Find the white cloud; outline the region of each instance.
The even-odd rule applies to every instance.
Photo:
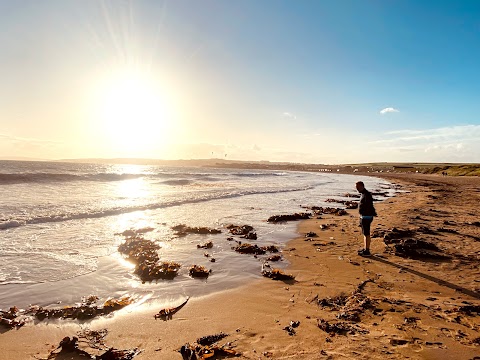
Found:
[[[381,137],[369,142],[370,148],[380,154],[387,155],[392,158],[396,158],[401,161],[455,162],[480,162],[480,125],[458,125],[454,126],[419,130],[405,129],[384,133]],[[391,161],[388,157],[385,161]]]
[[[284,116],[282,117],[289,118],[295,120],[297,119],[296,115],[293,114],[288,112],[284,112],[282,115]]]
[[[383,109],[380,111],[380,115],[381,113],[382,115],[388,113],[398,113],[399,111],[399,110],[392,107],[388,107]]]
[[[476,139],[480,137],[480,125],[460,125],[456,126],[444,127],[431,129],[415,130],[406,129],[388,132],[384,135],[390,136],[393,135],[393,137],[389,139],[385,139],[374,141],[374,143],[387,143],[410,142],[427,142],[438,141],[442,142],[449,141],[453,141],[457,142],[466,139]]]

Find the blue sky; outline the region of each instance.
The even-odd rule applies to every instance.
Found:
[[[480,1],[379,1],[332,0],[194,1],[31,1],[0,1],[0,157],[24,156],[45,158],[92,157],[204,158],[213,156],[234,159],[329,163],[385,161],[480,162],[480,123],[478,119],[480,87]]]

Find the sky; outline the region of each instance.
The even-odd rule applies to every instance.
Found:
[[[327,164],[377,162],[480,162],[480,2],[475,0],[452,1],[368,0],[201,0],[110,1],[104,0],[0,0],[0,158],[25,157],[43,159],[135,157],[162,159],[220,158],[235,160],[261,160]]]

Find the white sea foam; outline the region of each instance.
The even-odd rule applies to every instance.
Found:
[[[363,180],[372,191],[381,184],[387,184],[382,180],[333,174],[193,168],[141,167],[128,168],[108,165],[47,163],[9,164],[0,170],[10,180],[0,185],[0,206],[2,213],[0,244],[2,263],[0,282],[4,288],[0,293],[0,307],[33,303],[75,302],[87,294],[94,293],[102,297],[125,293],[153,294],[153,298],[203,294],[237,285],[251,278],[259,277],[260,264],[258,259],[231,251],[231,242],[227,241],[224,226],[231,223],[253,225],[258,235],[257,244],[282,246],[294,235],[295,224],[270,224],[265,221],[270,215],[303,211],[300,205],[328,205],[322,202],[330,197],[341,197],[345,192],[354,192],[354,181]],[[127,229],[150,226],[155,229],[144,236],[161,244],[160,259],[180,262],[183,266],[176,280],[141,285],[129,266],[113,257],[122,238],[114,235]],[[193,226],[206,226],[220,228],[224,233],[210,236],[192,235],[181,238],[175,236],[170,227],[181,223]],[[188,277],[188,267],[194,263],[210,267],[213,271],[206,283]],[[214,241],[214,247],[208,252],[218,260],[212,264],[195,245],[207,239]]]

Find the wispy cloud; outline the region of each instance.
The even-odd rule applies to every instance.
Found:
[[[413,161],[435,161],[444,162],[448,161],[471,162],[476,162],[480,161],[480,125],[461,125],[429,129],[406,129],[388,132],[383,134],[380,138],[370,141],[371,148],[380,153],[389,153],[393,155],[396,153],[411,153],[409,159]],[[407,161],[403,156],[402,160]]]
[[[288,112],[284,112],[282,115],[284,116],[282,117],[289,118],[295,120],[297,118],[296,115],[293,114]]]
[[[458,126],[454,126],[420,130],[406,129],[388,132],[383,135],[389,138],[373,141],[370,143],[384,144],[388,144],[412,142],[420,143],[425,142],[431,143],[433,141],[445,142],[454,141],[459,141],[467,139],[476,139],[480,138],[480,125],[460,125]]]
[[[380,114],[383,114],[381,115],[388,113],[396,113],[400,112],[399,110],[392,107],[387,107],[385,108],[381,110],[380,109]]]
[[[60,142],[55,141],[45,140],[30,138],[26,138],[9,135],[0,133],[0,139],[11,142],[18,143],[40,144],[60,144]]]
[[[30,157],[34,156],[36,158],[54,158],[53,154],[59,150],[59,148],[62,144],[61,142],[31,138],[19,137],[7,134],[0,133],[0,156],[5,157]]]

